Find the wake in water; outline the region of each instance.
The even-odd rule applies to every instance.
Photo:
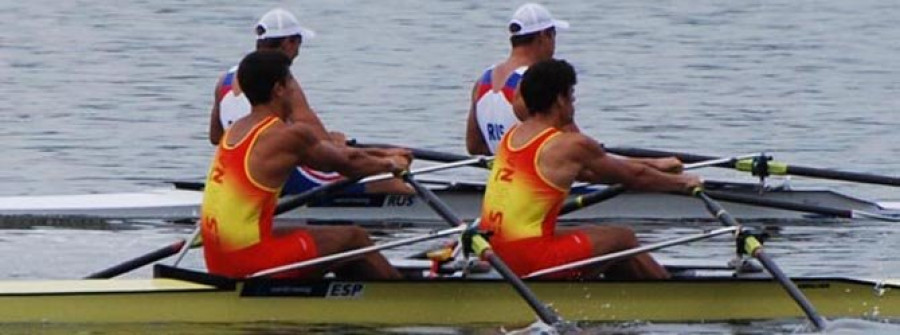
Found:
[[[551,325],[539,320],[526,327],[521,329],[507,330],[501,328],[501,332],[505,334],[522,335],[547,335],[570,334],[578,334],[582,332],[582,329],[578,328],[575,324],[561,319],[557,324]]]
[[[858,319],[836,319],[838,320],[829,321],[827,327],[823,333],[828,334],[844,334],[848,335],[853,334],[864,334],[868,335],[883,334],[900,334],[900,324],[896,324]]]

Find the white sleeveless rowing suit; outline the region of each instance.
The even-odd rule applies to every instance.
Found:
[[[527,67],[519,67],[509,75],[500,91],[494,91],[492,87],[492,78],[495,66],[491,66],[484,73],[477,83],[476,91],[475,118],[483,138],[492,154],[496,153],[497,148],[504,133],[519,121],[514,112],[512,105],[517,87]]]

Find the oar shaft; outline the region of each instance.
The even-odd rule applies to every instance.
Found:
[[[385,173],[364,178],[345,179],[326,185],[315,188],[291,197],[278,204],[275,211],[275,216],[299,207],[306,203],[314,196],[322,196],[333,192],[338,191],[355,183],[366,183],[386,180],[395,178],[394,174]],[[468,165],[478,164],[493,159],[492,157],[477,157],[473,158],[467,157],[464,160],[443,164],[426,167],[410,171],[410,173],[419,174],[440,171]]]
[[[618,155],[632,157],[647,157],[651,158],[676,157],[684,163],[694,163],[704,161],[716,160],[720,157],[711,156],[697,155],[688,153],[674,152],[637,148],[624,147],[605,147],[604,149],[608,152]],[[734,163],[730,161],[726,161],[713,165],[719,167],[732,168],[734,167]]]
[[[791,175],[803,176],[820,178],[855,182],[893,186],[900,186],[900,178],[896,177],[886,176],[864,173],[845,171],[799,166],[788,165],[786,168],[786,174]]]
[[[621,184],[614,184],[602,190],[580,195],[564,203],[560,210],[560,216],[585,207],[604,201],[617,196],[625,192],[626,188]],[[717,166],[724,163],[733,162],[746,157],[751,157],[758,154],[747,154],[724,158],[711,158],[711,159],[684,165],[682,169],[688,170],[710,166]]]
[[[870,219],[891,222],[900,222],[900,217],[885,215],[858,210],[850,209],[844,209],[791,202],[754,196],[730,193],[718,191],[705,191],[707,195],[714,199],[736,203],[774,208],[785,210],[802,212],[835,217],[855,219]]]
[[[826,327],[826,322],[818,313],[812,304],[784,273],[776,263],[771,259],[769,255],[759,250],[754,256],[769,272],[778,282],[782,283],[785,290],[801,308],[814,325],[817,330],[824,330]]]
[[[516,274],[512,272],[498,256],[488,247],[481,254],[506,281],[510,283],[518,294],[522,297],[543,322],[549,325],[557,325],[561,320],[558,315],[541,302],[537,297]],[[430,190],[414,179],[410,172],[402,175],[403,179],[416,190],[420,197],[424,199],[426,203],[452,226],[464,224],[452,211],[449,207],[445,204]],[[475,238],[486,244],[482,237],[476,235]]]
[[[783,165],[778,168],[775,174],[783,174],[828,179],[894,186],[900,186],[900,178],[866,173],[835,170],[801,166],[787,165]],[[619,155],[634,157],[669,157],[673,156],[678,158],[685,163],[690,163],[713,159],[717,157],[686,153],[637,148],[621,147],[606,147],[606,151]],[[718,167],[732,168],[736,168],[735,162],[727,162],[725,163],[717,164]],[[776,164],[769,163],[775,166]]]
[[[602,190],[577,196],[574,199],[568,200],[564,203],[560,210],[560,216],[570,213],[577,210],[612,198],[625,192],[626,188],[621,184],[614,184]]]
[[[751,255],[760,260],[763,266],[773,277],[778,282],[779,282],[791,297],[801,308],[811,322],[813,323],[817,330],[821,330],[825,329],[825,322],[802,292],[797,287],[769,257],[762,249],[761,243],[758,242],[755,237],[749,236],[747,239],[753,247],[747,249]],[[703,201],[708,211],[712,214],[724,225],[729,226],[739,227],[740,225],[720,204],[711,198],[702,190],[698,190],[693,193]]]
[[[440,162],[454,162],[468,159],[472,157],[470,156],[461,155],[425,149],[404,147],[390,144],[374,143],[358,143],[353,140],[350,144],[356,147],[365,148],[400,148],[410,150],[412,154],[416,159]],[[487,167],[487,161],[479,164],[475,164],[475,166],[483,167]]]
[[[805,204],[782,201],[760,197],[716,191],[705,191],[706,195],[714,199],[730,202],[775,208],[786,210],[803,212],[835,217],[848,218],[853,218],[853,214],[852,210],[834,208]]]
[[[526,302],[544,323],[548,325],[556,325],[561,321],[560,317],[537,298],[526,285],[491,249],[486,249],[481,256],[485,258],[498,273],[509,282],[514,289]]]
[[[178,253],[183,246],[187,244],[185,240],[182,239],[172,244],[141,256],[86,276],[85,279],[108,279],[133,270],[143,266]]]
[[[743,159],[747,159],[755,157],[759,157],[760,153],[753,153],[751,154],[739,155],[731,157],[726,157],[713,159],[686,164],[683,167],[684,170],[688,170],[705,167],[716,166],[727,163],[728,164],[733,164],[737,161]]]
[[[189,239],[187,240],[188,242],[181,246],[175,261],[174,261],[172,266],[174,267],[178,265],[187,253],[191,248],[196,240],[200,236],[201,230],[199,226],[194,228],[194,229]]]
[[[428,240],[461,233],[466,229],[465,225],[438,231],[434,231],[424,235],[402,239],[340,253],[333,254],[308,260],[269,269],[252,274],[250,278],[266,276],[287,271],[299,269],[362,255],[369,253],[412,244]]]
[[[701,234],[697,234],[642,246],[626,250],[603,255],[537,271],[527,275],[523,278],[531,278],[594,264],[622,259],[634,256],[642,253],[649,252],[672,246],[680,245],[720,235],[737,231],[740,227],[726,227]]]

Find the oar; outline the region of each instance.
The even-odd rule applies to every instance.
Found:
[[[257,272],[247,278],[255,278],[308,267],[349,258],[369,253],[417,243],[428,240],[442,237],[461,233],[468,228],[464,225],[455,227],[431,232],[426,234],[388,242],[325,256],[273,268]]]
[[[890,222],[900,222],[900,217],[891,216],[852,209],[844,209],[829,207],[783,201],[772,199],[755,197],[746,195],[728,193],[719,191],[704,191],[709,197],[718,200],[779,209],[817,214],[821,215],[853,219],[872,219]]]
[[[784,163],[776,162],[766,162],[768,167],[766,173],[774,175],[793,175],[836,180],[895,186],[900,186],[900,178],[896,177],[864,173],[819,168],[789,165]],[[685,162],[696,162],[711,159],[716,157],[685,153],[636,148],[620,147],[607,147],[606,151],[619,155],[634,157],[665,157],[674,156]],[[737,162],[729,163],[718,164],[717,166],[737,169],[743,171],[752,171],[750,164]]]
[[[573,199],[566,201],[561,208],[559,215],[564,215],[576,210],[582,208],[607,200],[625,192],[626,190],[624,186],[620,184],[614,184],[604,189],[578,196]],[[751,153],[753,154],[737,155],[732,157],[718,158],[713,158],[684,165],[682,170],[689,170],[734,162],[749,157],[756,157],[759,153]]]
[[[531,273],[523,277],[527,279],[576,268],[588,265],[627,258],[631,257],[638,254],[649,252],[672,246],[680,245],[709,238],[727,233],[738,231],[741,227],[733,226],[710,231],[705,233],[692,235],[651,244],[649,244],[634,248],[590,258],[537,271]]]
[[[199,235],[200,229],[199,224],[193,231],[190,238],[191,243],[187,244],[182,241],[179,248],[166,247],[124,262],[91,275],[90,279],[108,279],[123,273],[128,272],[172,255],[179,254],[174,264],[177,265],[192,246]],[[278,204],[275,211],[276,215],[292,210],[319,196],[340,190],[357,182],[365,183],[395,178],[392,174],[387,173],[363,178],[344,179],[333,183],[321,186],[287,198]],[[476,157],[461,161],[422,168],[413,171],[418,174],[438,171],[473,164],[493,158],[487,157]],[[93,276],[99,274],[104,276]]]
[[[491,249],[489,243],[481,236],[476,233],[473,237],[473,244],[476,250],[482,257],[487,259],[492,266],[515,290],[527,303],[543,322],[552,326],[556,326],[561,324],[561,318],[538,299],[536,295],[526,286],[522,280],[511,271],[508,267]],[[401,175],[403,179],[415,189],[420,197],[440,216],[444,219],[452,226],[457,226],[465,224],[458,216],[429,189],[425,187],[413,178],[412,173],[405,173]]]
[[[148,264],[152,263],[170,256],[178,252],[187,242],[183,239],[179,239],[178,241],[169,245],[146,254],[103,270],[93,273],[83,278],[86,279],[108,279],[133,270]]]
[[[275,211],[275,216],[299,207],[306,203],[314,196],[324,196],[356,183],[367,183],[391,179],[395,177],[393,174],[383,174],[364,178],[345,179],[313,189],[291,197],[287,198],[278,205]],[[431,166],[415,170],[410,173],[421,174],[450,169],[458,167],[479,164],[484,164],[494,158],[490,157],[463,157],[465,159],[444,164]]]
[[[347,144],[357,147],[364,148],[400,148],[410,150],[414,157],[419,160],[426,160],[440,162],[452,162],[470,159],[472,156],[468,156],[431,150],[416,148],[412,148],[389,144],[375,143],[360,143],[350,139]],[[488,161],[482,164],[472,165],[484,168],[489,168]]]
[[[798,304],[817,330],[822,330],[826,328],[825,320],[820,316],[811,303],[803,294],[795,284],[790,280],[770,257],[763,250],[762,245],[756,237],[749,235],[744,238],[744,245],[743,249],[748,254],[758,259],[766,270],[779,282],[791,297]],[[740,223],[735,219],[718,203],[707,195],[702,189],[698,187],[692,193],[704,202],[708,211],[725,226],[730,226],[741,227]]]

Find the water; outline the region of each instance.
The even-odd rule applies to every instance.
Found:
[[[558,34],[558,56],[572,62],[579,72],[577,120],[582,130],[610,145],[641,146],[707,154],[736,154],[763,150],[794,164],[896,175],[900,168],[897,128],[900,103],[900,4],[888,1],[779,1],[763,2],[704,1],[556,2],[549,7],[556,16],[572,22],[572,29]],[[164,180],[201,177],[213,149],[205,138],[214,80],[253,46],[252,24],[276,2],[254,1],[226,4],[215,1],[55,1],[3,1],[0,26],[0,196],[131,191],[164,186]],[[361,141],[397,143],[462,153],[465,116],[472,82],[486,66],[502,59],[508,51],[503,26],[518,3],[467,1],[311,1],[282,3],[319,35],[305,43],[293,69],[325,124]],[[150,223],[110,229],[33,228],[0,230],[0,278],[71,278],[85,275],[118,259],[159,247],[187,234],[187,229]],[[832,223],[825,226],[807,225],[787,227],[767,246],[786,271],[795,275],[851,275],[883,278],[900,276],[900,265],[891,252],[900,240],[893,225],[874,222]],[[797,325],[637,325],[592,328],[598,333],[745,333],[796,332]],[[900,199],[893,188],[794,178],[794,184],[830,187],[866,198]],[[662,251],[665,257],[728,258],[731,243],[717,240]],[[638,229],[644,241],[655,241],[696,232],[696,228],[650,224]],[[237,326],[228,330],[243,333],[299,331],[289,326]],[[337,329],[322,331],[306,328],[299,332],[394,332],[381,329]],[[735,172],[703,170],[705,177],[739,177]],[[450,333],[482,333],[496,329],[463,328]],[[172,325],[168,332],[192,332],[191,326]],[[478,172],[455,172],[476,179]],[[195,256],[187,264],[200,264]]]

